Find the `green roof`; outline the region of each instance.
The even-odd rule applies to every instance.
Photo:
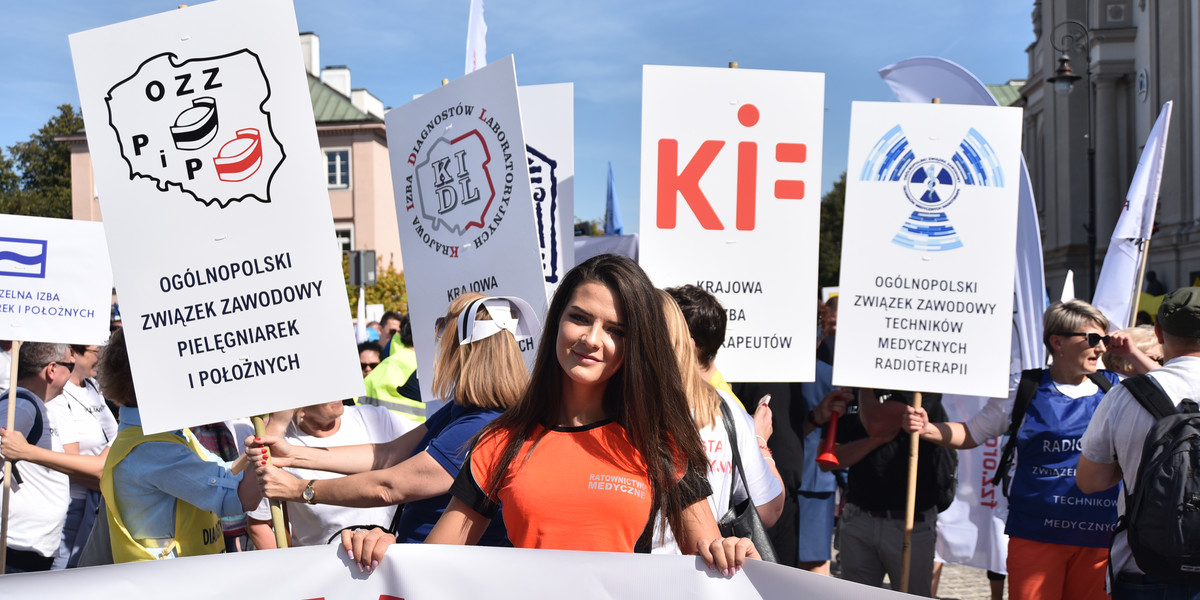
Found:
[[[1020,99],[1020,89],[1026,82],[1022,80],[1011,80],[1005,84],[995,85],[987,85],[985,86],[1001,106],[1011,106]]]
[[[381,122],[380,119],[361,110],[354,106],[348,98],[322,82],[311,74],[308,74],[308,82],[315,120],[318,124],[336,122]]]

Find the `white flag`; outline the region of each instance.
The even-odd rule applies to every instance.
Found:
[[[356,319],[356,341],[360,344],[368,340],[366,311],[365,310],[365,287],[360,286],[358,300]]]
[[[1068,270],[1066,276],[1061,294],[1060,295],[1060,302],[1066,302],[1076,298],[1074,282],[1074,277],[1073,270]]]
[[[484,18],[484,9],[483,0],[471,0],[467,38],[466,53],[465,74],[468,74],[486,65],[486,38],[487,28]]]
[[[1169,100],[1164,106],[1148,138],[1126,197],[1125,205],[1110,240],[1110,245],[1100,272],[1093,303],[1109,320],[1111,330],[1130,326],[1139,291],[1138,286],[1145,247],[1151,236],[1163,170],[1172,106]]]

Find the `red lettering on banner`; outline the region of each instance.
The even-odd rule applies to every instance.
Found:
[[[678,139],[663,138],[658,141],[658,178],[656,224],[659,229],[674,229],[677,224],[677,207],[679,196],[685,201],[703,228],[709,230],[723,230],[724,226],[700,186],[700,181],[727,142],[709,139],[703,143],[680,171]],[[744,141],[737,144],[736,199],[735,227],[741,231],[753,231],[756,226],[758,159],[758,146],[756,142]],[[775,159],[780,163],[805,163],[807,158],[807,145],[800,143],[777,143]],[[775,197],[779,199],[800,200],[805,198],[805,184],[803,180],[779,179],[774,182]],[[744,104],[738,109],[737,117],[740,124],[747,128],[756,126],[760,119],[760,112],[754,104]]]
[[[664,138],[659,141],[657,212],[657,226],[662,229],[674,229],[677,221],[677,196],[681,195],[698,219],[702,227],[709,230],[722,230],[723,226],[699,186],[699,181],[725,144],[725,142],[711,140],[704,142],[682,171],[677,171],[678,159],[678,140]]]

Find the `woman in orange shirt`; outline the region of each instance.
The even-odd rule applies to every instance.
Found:
[[[748,538],[722,538],[708,504],[707,461],[691,416],[656,290],[639,266],[625,257],[602,255],[578,265],[565,276],[550,305],[529,388],[522,399],[480,434],[468,463],[451,488],[453,499],[427,539],[427,543],[474,544],[501,505],[511,542],[518,547],[630,552],[649,551],[656,514],[670,526],[681,548],[700,557],[726,576],[735,573],[747,558],[759,558]],[[346,536],[345,545],[364,566],[380,558],[392,539],[379,532]]]

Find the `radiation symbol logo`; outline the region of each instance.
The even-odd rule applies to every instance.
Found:
[[[904,196],[915,208],[891,240],[894,244],[914,250],[929,252],[951,251],[965,245],[946,212],[967,186],[1004,187],[1004,176],[993,148],[976,129],[970,129],[954,154],[947,159],[934,156],[919,159],[903,129],[897,124],[876,143],[862,169],[860,179],[864,181],[893,182],[902,188]]]
[[[266,108],[272,89],[257,55],[245,49],[223,55],[183,60],[170,53],[159,54],[141,63],[133,74],[111,87],[106,98],[110,125],[117,137],[122,157],[128,166],[130,179],[144,178],[153,182],[159,191],[166,192],[174,187],[206,205],[224,208],[234,202],[249,199],[270,203],[271,183],[286,155],[272,129],[271,116]]]

